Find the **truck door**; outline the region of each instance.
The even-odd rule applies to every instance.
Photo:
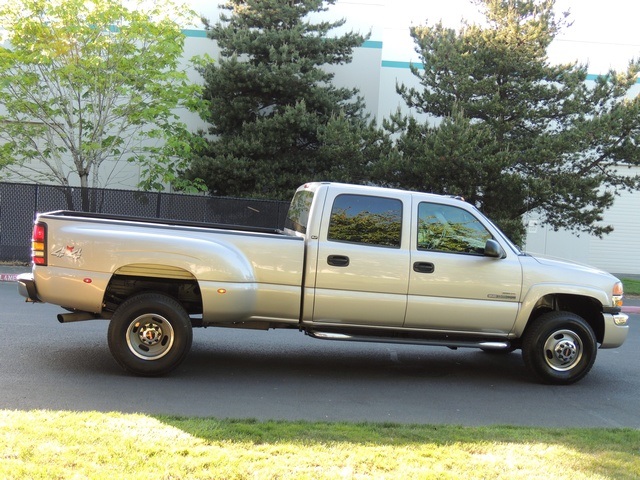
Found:
[[[508,333],[513,326],[519,307],[521,293],[522,269],[517,255],[509,249],[505,258],[491,258],[484,255],[485,242],[493,237],[488,228],[471,212],[460,207],[415,199],[413,209],[414,231],[411,248],[411,261],[408,303],[405,327],[431,329],[445,331],[459,331],[493,333]]]
[[[398,194],[395,198],[346,193],[328,193],[325,207],[331,214],[323,216],[318,244],[313,321],[320,323],[347,324],[375,326],[402,326],[405,316],[409,275],[409,239],[411,199],[410,195]]]

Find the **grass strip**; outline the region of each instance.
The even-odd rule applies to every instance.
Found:
[[[621,281],[623,282],[625,295],[632,295],[636,296],[640,295],[640,280],[627,278],[622,278]]]
[[[95,479],[368,479],[455,479],[459,478],[532,479],[565,478],[569,472],[572,479],[630,479],[640,477],[640,431],[629,429],[528,428],[503,426],[479,427],[386,424],[228,420],[90,412],[38,411],[0,411],[0,479],[90,478]]]

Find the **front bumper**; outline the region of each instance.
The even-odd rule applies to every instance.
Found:
[[[604,321],[604,337],[602,342],[600,348],[615,348],[621,346],[626,339],[629,331],[628,319],[628,315],[621,313],[603,313]]]
[[[41,302],[38,296],[35,281],[32,273],[24,273],[17,276],[18,290],[19,294],[26,298],[26,302]]]

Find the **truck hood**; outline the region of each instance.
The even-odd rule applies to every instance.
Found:
[[[526,254],[535,260],[539,263],[546,266],[563,269],[570,269],[575,272],[588,273],[586,274],[605,276],[615,279],[616,277],[604,270],[592,266],[558,258],[540,254]]]

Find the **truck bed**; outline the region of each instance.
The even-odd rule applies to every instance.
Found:
[[[171,226],[179,226],[240,231],[270,234],[283,234],[283,230],[263,227],[219,223],[197,222],[173,219],[144,217],[120,215],[100,213],[87,212],[64,210],[47,212],[46,216],[51,216],[72,217],[78,219],[85,219],[95,221],[111,220],[115,221],[141,223]]]

